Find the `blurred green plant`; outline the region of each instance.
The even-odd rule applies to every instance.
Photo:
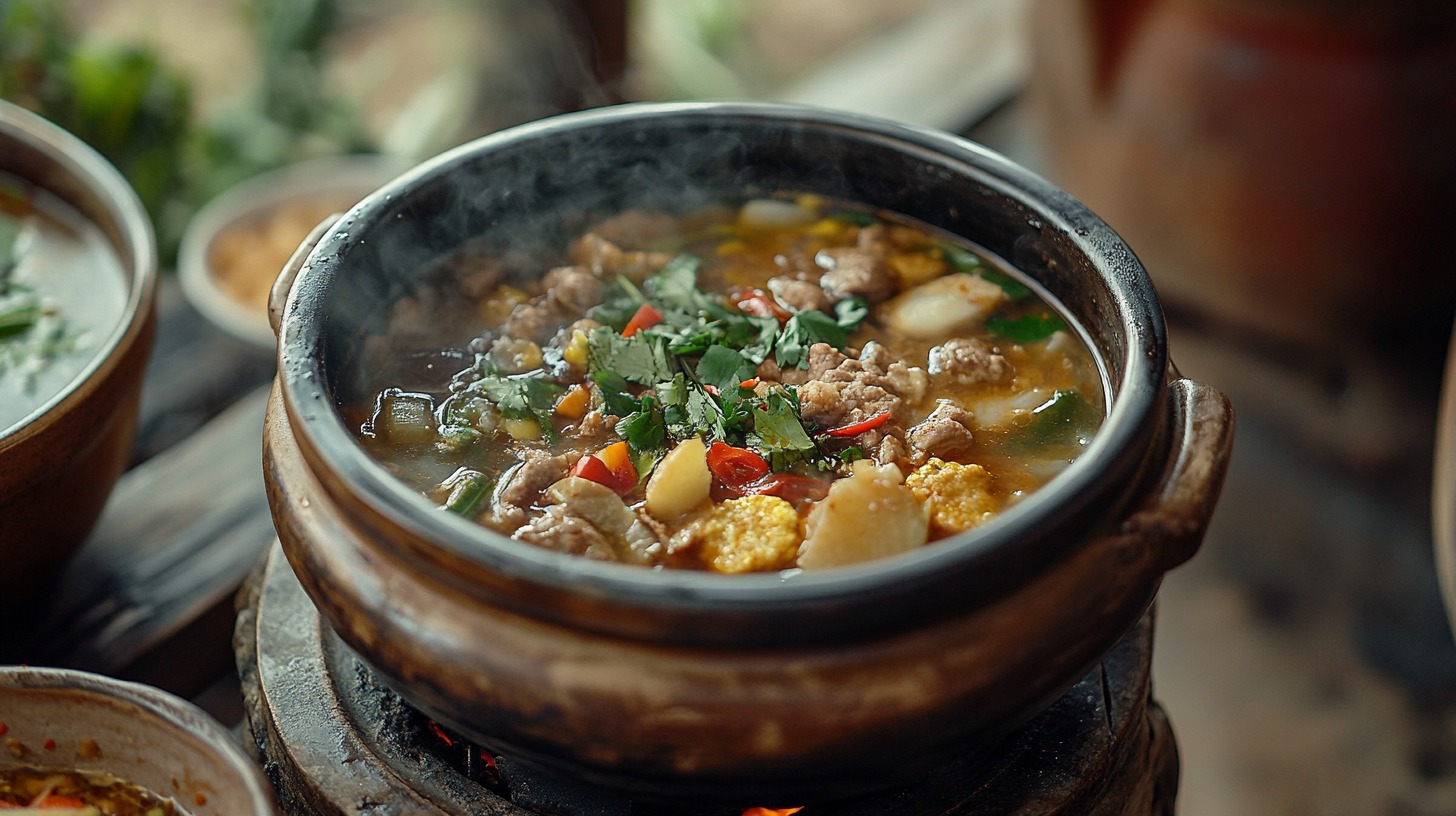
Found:
[[[234,183],[262,171],[313,156],[373,150],[357,112],[330,91],[324,77],[327,39],[337,22],[336,0],[239,0],[259,57],[260,73],[253,87],[206,122],[196,121],[190,82],[165,64],[160,54],[146,45],[81,39],[66,16],[64,5],[53,0],[0,0],[0,96],[41,114],[91,145],[116,165],[133,186],[156,227],[164,264],[170,266],[185,224],[200,205]]]

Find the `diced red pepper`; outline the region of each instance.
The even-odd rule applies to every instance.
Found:
[[[890,412],[882,412],[864,420],[828,430],[823,432],[824,435],[840,438],[856,436],[884,425],[890,418]]]
[[[753,316],[762,317],[772,317],[784,324],[792,315],[784,309],[769,295],[758,289],[744,289],[735,293],[735,302],[740,312]]]
[[[754,451],[735,447],[720,441],[712,443],[707,453],[707,464],[709,469],[718,480],[728,487],[740,487],[761,478],[769,473],[770,468],[768,462]]]
[[[589,480],[614,489],[615,477],[602,460],[594,455],[589,454],[581,457],[570,471],[570,475]]]
[[[622,337],[630,337],[642,330],[662,322],[664,318],[662,314],[649,304],[643,303],[622,331]]]
[[[740,387],[748,389],[752,389],[756,388],[760,381],[759,378],[754,377],[740,382]]]
[[[629,444],[625,441],[619,441],[603,449],[598,455],[612,476],[614,483],[607,485],[620,495],[624,495],[632,491],[638,484],[639,476],[632,459]]]

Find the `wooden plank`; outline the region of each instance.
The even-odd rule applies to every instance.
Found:
[[[275,536],[264,490],[261,463],[261,431],[267,388],[256,389],[184,441],[128,472],[119,482],[91,538],[63,572],[30,626],[14,628],[4,657],[39,665],[65,666],[150,682],[181,694],[200,691],[215,681],[217,669],[231,664],[230,638],[182,637],[188,629],[205,620],[230,622],[233,594]]]

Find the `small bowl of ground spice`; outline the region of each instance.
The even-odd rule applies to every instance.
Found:
[[[267,317],[268,292],[279,271],[312,228],[332,214],[344,212],[408,166],[398,159],[376,155],[351,155],[314,159],[264,173],[244,181],[214,198],[196,214],[183,236],[178,259],[179,279],[186,298],[206,317],[234,337],[261,349],[273,350],[275,338]]]

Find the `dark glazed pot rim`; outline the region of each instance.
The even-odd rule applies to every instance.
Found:
[[[1163,318],[1151,281],[1133,253],[1105,223],[1051,183],[983,147],[947,133],[854,114],[782,104],[734,103],[631,104],[555,117],[487,136],[429,160],[373,193],[332,226],[305,261],[288,297],[279,335],[279,375],[292,432],[307,454],[320,458],[343,487],[391,523],[453,556],[508,581],[641,610],[685,609],[789,613],[835,599],[908,599],[930,587],[945,588],[945,579],[972,578],[950,603],[963,606],[981,592],[988,598],[1004,589],[984,574],[1012,563],[1034,570],[1046,566],[1088,534],[1089,528],[1120,508],[1137,487],[1149,457],[1165,415],[1167,357]],[[449,175],[455,167],[521,144],[577,131],[710,121],[831,131],[875,143],[875,148],[908,153],[992,190],[1024,207],[1038,223],[1032,225],[1061,235],[1091,260],[1113,294],[1113,302],[1101,304],[1126,334],[1124,358],[1110,368],[1122,372],[1108,392],[1115,396],[1101,430],[1080,458],[1036,493],[983,526],[905,555],[837,570],[725,576],[690,571],[652,570],[580,558],[525,545],[436,508],[371,459],[345,426],[328,390],[327,335],[330,324],[329,295],[352,244],[364,241],[386,218],[399,217],[398,204],[418,188]]]
[[[42,117],[5,100],[0,100],[0,141],[17,142],[20,148],[49,165],[48,171],[57,174],[75,189],[53,189],[36,179],[20,176],[64,200],[104,232],[128,279],[126,300],[119,322],[102,338],[87,365],[61,390],[13,425],[0,428],[0,450],[31,436],[45,424],[40,418],[59,411],[65,403],[80,400],[81,385],[117,363],[116,349],[134,343],[145,327],[143,317],[150,310],[157,279],[157,245],[151,223],[136,193],[118,170],[94,149],[75,136]],[[97,213],[73,197],[84,193],[95,196],[95,205],[112,223],[103,222]],[[16,173],[8,167],[12,159],[0,163],[0,173]]]

